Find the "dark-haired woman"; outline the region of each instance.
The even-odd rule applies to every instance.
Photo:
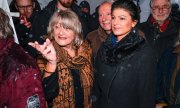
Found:
[[[155,59],[154,54],[152,50],[145,41],[139,34],[139,33],[136,29],[136,25],[138,22],[139,16],[137,8],[135,4],[131,1],[125,0],[120,1],[115,1],[112,5],[111,14],[112,12],[112,28],[113,34],[109,36],[107,40],[103,44],[98,52],[97,57],[95,64],[96,69],[95,78],[95,84],[93,90],[93,106],[99,108],[155,108],[154,96],[155,98]]]

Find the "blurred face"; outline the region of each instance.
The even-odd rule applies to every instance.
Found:
[[[114,34],[115,36],[116,34],[118,41],[119,41],[127,35],[136,24],[138,22],[133,20],[132,19],[130,15],[129,11],[125,10],[121,8],[116,8],[118,9],[113,10],[112,15],[112,30]]]
[[[85,13],[89,13],[89,12],[88,8],[81,8],[81,11]]]
[[[71,29],[64,28],[59,24],[55,24],[53,27],[53,33],[55,41],[56,41],[61,47],[70,48],[73,46],[74,39],[75,41],[75,36],[76,36],[74,31],[70,30]]]
[[[26,15],[27,18],[30,18],[33,12],[34,4],[32,1],[33,0],[16,0],[16,7],[20,13],[22,15]]]
[[[101,27],[109,34],[111,31],[111,4],[110,3],[106,3],[102,5],[99,7],[99,22]]]
[[[170,4],[168,0],[154,0],[152,3],[151,7],[151,11],[152,15],[156,21],[160,24],[161,24],[169,17],[171,10]]]
[[[67,8],[71,8],[70,7],[74,1],[75,0],[60,0],[58,1],[62,4],[61,5]]]

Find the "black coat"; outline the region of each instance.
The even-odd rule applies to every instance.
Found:
[[[58,11],[57,6],[56,8],[57,2],[59,0],[55,0],[51,1],[42,11],[41,10],[35,19],[34,23],[33,21],[32,33],[34,36],[34,40],[41,42],[41,43],[44,42],[43,37],[45,35],[47,35],[47,29],[49,22],[50,19],[54,13],[54,12]],[[72,11],[74,11],[78,16],[82,25],[83,32],[84,36],[86,36],[88,32],[88,30],[86,22],[82,17],[83,14],[82,13],[79,7],[75,4],[74,3],[71,7]]]
[[[36,58],[37,52],[35,49],[28,45],[29,42],[33,41],[32,28],[33,27],[27,28],[24,24],[20,24],[20,22],[19,17],[13,17],[13,22],[15,26],[15,28],[17,35],[19,43],[25,50],[26,51],[34,58]],[[34,20],[34,19],[36,16],[38,12],[39,11],[41,10],[40,6],[37,0],[33,1],[35,2],[35,9],[34,7],[33,12],[30,18],[28,18],[28,20],[32,25]],[[18,11],[15,7],[15,0],[13,0],[10,5],[10,8],[12,12],[18,12]]]
[[[93,92],[92,91],[93,107],[96,108],[154,108],[155,103],[154,99],[155,95],[155,59],[152,49],[146,43],[142,38],[135,33],[131,32],[129,35],[124,38],[119,42],[117,44],[113,45],[113,36],[110,36],[102,46],[99,51],[97,55],[97,57],[95,65],[96,69],[95,76]]]
[[[158,78],[157,89],[157,100],[160,101],[164,101],[171,105],[167,108],[180,108],[180,72],[179,67],[180,58],[179,60],[180,54],[180,45],[177,46],[172,48],[170,48],[166,49],[159,61],[157,68],[158,73],[157,78]],[[174,101],[170,101],[170,97],[172,96],[170,93],[170,89],[173,84],[174,88],[173,86],[173,92],[175,96],[175,97]],[[175,75],[175,79],[171,82],[173,78],[173,74],[176,72],[177,74]]]
[[[152,25],[150,19],[151,21],[151,16],[150,16],[147,21],[139,25],[140,30],[142,30],[145,34],[146,39],[150,45],[154,50],[158,58],[160,57],[166,48],[174,46],[175,43],[178,39],[178,26],[179,26],[178,22],[174,22],[173,20],[170,20],[170,23],[168,25],[166,30],[162,32],[159,32],[159,31],[156,25]]]
[[[25,50],[26,51],[34,58],[38,57],[37,56],[37,52],[36,49],[32,48],[29,44],[28,46],[28,43],[34,41],[33,39],[35,38],[33,36],[35,35],[32,35],[32,27],[28,28],[23,24],[20,24],[19,18],[13,18],[13,21],[17,19],[18,21],[18,22],[15,26],[15,28],[17,35],[19,43]],[[32,24],[34,20],[34,18],[37,14],[37,11],[34,11],[32,15],[29,20],[31,23]]]

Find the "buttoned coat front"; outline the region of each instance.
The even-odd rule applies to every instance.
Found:
[[[107,41],[103,44],[99,51],[97,55],[96,63],[95,64],[96,68],[93,92],[92,91],[93,103],[93,107],[98,108],[154,108],[155,85],[155,58],[152,50],[141,37],[137,36],[137,34],[131,32],[130,34],[114,45],[113,42],[113,36],[108,37]]]

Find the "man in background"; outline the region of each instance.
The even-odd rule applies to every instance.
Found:
[[[98,29],[91,32],[87,35],[87,40],[90,41],[93,51],[93,58],[95,59],[97,53],[99,48],[100,48],[101,45],[106,39],[111,32],[111,7],[112,3],[110,2],[104,1],[106,2],[104,2],[99,6],[98,13],[99,17],[98,20],[99,18],[99,23],[100,25]]]
[[[86,1],[85,0],[83,1],[79,4],[79,6],[83,14],[83,18],[84,18],[87,24],[88,28],[88,32],[90,32],[96,29],[97,27],[94,26],[97,24],[93,24],[97,22],[94,21],[94,19],[90,13],[90,4]]]
[[[178,33],[179,24],[171,15],[172,9],[170,0],[151,0],[150,3],[150,7],[151,13],[147,21],[143,23],[141,23],[139,27],[145,34],[147,42],[149,43],[154,50],[157,56],[157,60],[158,59],[166,48],[171,47],[173,46],[176,41],[178,37],[179,31]]]
[[[52,15],[56,12],[65,10],[70,9],[75,12],[78,16],[82,24],[82,27],[84,36],[86,36],[88,32],[87,24],[86,23],[82,16],[83,15],[80,9],[77,5],[74,0],[54,0],[50,2],[49,3],[42,11],[39,12],[39,13],[35,20],[35,21],[32,26],[33,26],[32,33],[34,37],[34,41],[39,41],[37,42],[43,43],[44,41],[44,36],[47,35],[47,29],[49,22],[50,19]]]
[[[28,43],[32,41],[33,37],[32,32],[31,34],[32,28],[32,23],[34,22],[34,18],[35,18],[38,12],[38,11],[42,10],[40,8],[40,6],[37,0],[13,0],[10,5],[10,8],[11,12],[19,12],[19,17],[13,17],[13,21],[15,26],[15,28],[19,42],[20,45],[34,58],[36,58],[37,53],[36,50],[35,50],[28,45]]]

